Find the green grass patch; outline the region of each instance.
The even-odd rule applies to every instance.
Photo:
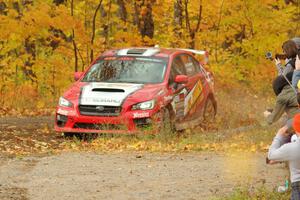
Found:
[[[244,188],[242,189],[236,189],[233,193],[223,197],[219,198],[214,198],[210,200],[286,200],[290,199],[290,191],[288,191],[284,193],[279,193],[276,191],[271,191],[264,187],[261,188],[255,189],[254,190],[254,191]]]

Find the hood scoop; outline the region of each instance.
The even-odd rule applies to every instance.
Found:
[[[92,91],[95,92],[106,92],[115,93],[113,92],[119,93],[123,93],[126,91],[124,89],[120,89],[108,88],[93,88]]]
[[[98,82],[100,83],[91,83],[86,85],[82,87],[82,90],[79,103],[80,105],[91,106],[121,106],[123,101],[131,94],[136,91],[140,89],[144,85],[140,84],[134,84],[112,83],[104,83]]]

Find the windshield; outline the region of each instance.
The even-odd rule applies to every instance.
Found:
[[[107,57],[102,60],[98,60],[89,70],[86,74],[82,81],[87,82],[112,82],[117,83],[121,82],[128,83],[160,83],[163,81],[167,63],[164,59],[145,58],[123,57]]]

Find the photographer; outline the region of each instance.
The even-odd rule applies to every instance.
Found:
[[[278,72],[279,75],[285,75],[288,73],[293,71],[295,67],[295,61],[298,50],[298,48],[296,42],[292,40],[287,40],[289,41],[284,42],[282,46],[283,51],[284,55],[286,58],[286,62],[285,66],[282,65],[279,57],[277,57],[275,58],[275,62]]]
[[[297,137],[296,141],[291,143],[290,140],[290,135],[287,131],[287,127],[286,126],[282,128],[278,131],[276,136],[275,136],[271,145],[269,149],[268,156],[268,164],[271,164],[283,161],[288,161],[289,163],[290,177],[292,185],[292,189],[291,200],[300,200],[300,153],[299,155],[300,149],[300,114],[296,114],[294,118],[292,125],[294,130],[295,130]]]
[[[289,40],[284,42],[282,46],[285,55],[282,55],[287,58],[287,63],[284,68],[280,63],[280,59],[276,56],[275,60],[279,75],[273,82],[273,89],[276,96],[276,103],[275,107],[273,111],[264,111],[264,115],[267,119],[267,123],[271,124],[277,121],[281,117],[284,112],[286,112],[289,119],[293,118],[293,116],[299,112],[297,97],[296,92],[297,94],[296,87],[297,83],[300,78],[300,70],[299,57],[297,61],[298,63],[295,72],[294,70],[296,63],[296,57],[298,52],[298,48],[296,42],[293,40]],[[293,38],[296,39],[298,38]]]
[[[297,97],[295,93],[295,89],[290,85],[289,85],[288,81],[291,82],[292,80],[293,72],[289,72],[285,77],[281,75],[276,78],[273,83],[273,87],[274,91],[277,96],[276,99],[276,103],[273,112],[267,111],[264,112],[264,116],[266,117],[268,123],[271,124],[279,120],[283,113],[286,112],[288,119],[289,119],[293,118],[295,114],[299,113],[300,110],[299,110],[298,106]]]

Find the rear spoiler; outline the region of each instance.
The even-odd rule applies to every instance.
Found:
[[[203,50],[187,49],[177,49],[180,50],[187,51],[197,55],[201,55],[205,58],[204,59],[202,62],[202,64],[208,64],[209,62],[209,55],[208,51]]]
[[[204,65],[209,63],[209,55],[208,51],[203,50],[187,49],[181,48],[177,48],[177,50],[180,50],[190,52],[197,55],[201,55],[205,58],[201,61],[200,62],[201,64],[205,64]],[[160,48],[160,46],[159,45],[155,45],[154,48]]]

